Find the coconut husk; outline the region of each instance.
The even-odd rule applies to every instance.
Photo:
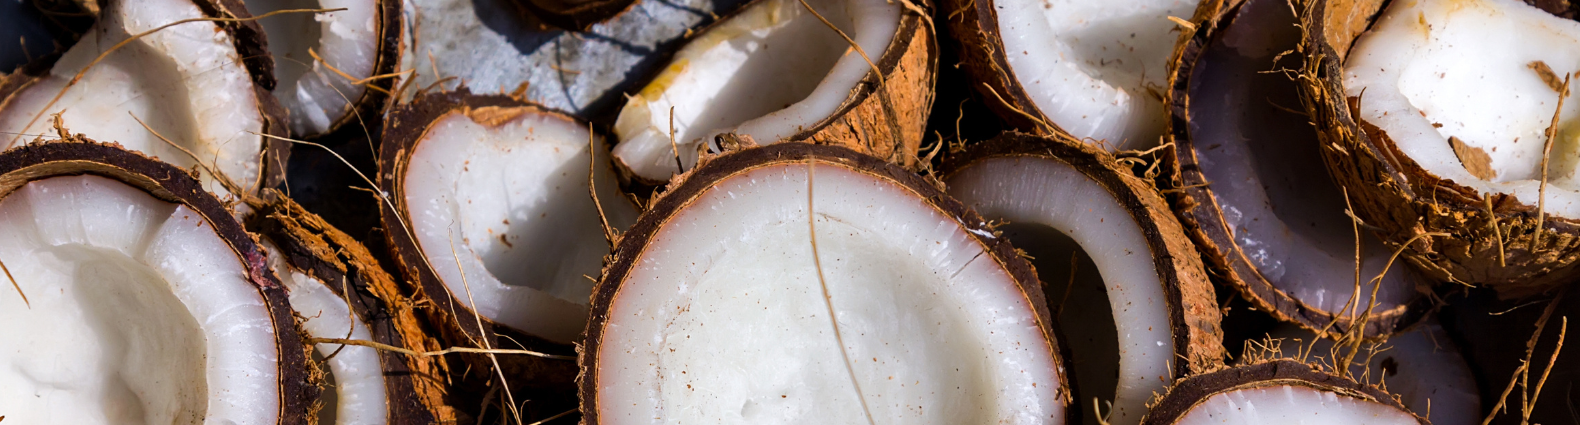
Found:
[[[550,26],[569,31],[585,31],[594,24],[609,20],[623,13],[636,4],[637,0],[515,0],[513,3],[520,7],[522,12]]]
[[[1158,399],[1141,423],[1145,425],[1167,425],[1175,423],[1202,402],[1215,395],[1238,390],[1272,387],[1297,386],[1335,393],[1342,396],[1381,404],[1398,409],[1413,416],[1420,425],[1430,425],[1429,421],[1406,408],[1391,395],[1377,387],[1359,383],[1346,378],[1325,373],[1320,369],[1292,360],[1274,360],[1256,364],[1225,369],[1193,376],[1176,381],[1167,394]]]

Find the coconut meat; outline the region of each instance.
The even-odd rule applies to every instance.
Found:
[[[1157,145],[1166,127],[1167,114],[1163,110],[1163,95],[1167,90],[1168,66],[1180,28],[1167,17],[1190,19],[1199,2],[1192,0],[994,0],[999,32],[1008,65],[1018,83],[1046,118],[1075,137],[1095,141],[1109,150],[1144,148]]]
[[[1044,423],[1063,420],[1061,371],[1028,299],[995,258],[958,223],[909,189],[871,175],[827,164],[783,163],[742,171],[707,188],[653,234],[621,283],[597,346],[596,405],[601,423],[806,423],[869,424]]]
[[[575,340],[584,329],[592,283],[586,276],[599,276],[603,257],[609,250],[596,205],[589,193],[590,147],[601,165],[608,161],[602,139],[592,140],[587,128],[563,117],[527,108],[502,109],[491,107],[447,114],[432,122],[412,153],[410,163],[403,179],[409,224],[426,259],[457,301],[489,320],[562,344]],[[612,226],[623,229],[635,222],[635,208],[619,194],[614,172],[602,165],[594,175],[602,207]]]
[[[0,256],[29,302],[25,303],[10,287],[0,297],[0,338],[6,348],[0,351],[0,411],[17,423],[126,424],[139,423],[275,423],[280,409],[278,355],[271,314],[236,253],[199,214],[186,207],[158,200],[141,190],[104,177],[87,175],[51,178],[29,182],[0,200]]]
[[[247,9],[256,16],[279,10],[304,9],[346,9],[320,13],[288,13],[260,20],[267,36],[269,50],[275,59],[277,83],[274,94],[289,111],[291,133],[299,135],[316,135],[327,131],[348,113],[365,90],[364,85],[355,83],[372,76],[380,51],[377,23],[379,0],[245,0]],[[313,59],[308,50],[318,54],[322,61]]]
[[[1432,174],[1486,194],[1513,194],[1522,204],[1537,205],[1546,135],[1559,102],[1557,89],[1566,74],[1580,70],[1580,22],[1560,18],[1516,0],[1419,0],[1392,2],[1371,30],[1359,37],[1344,66],[1345,96],[1359,99],[1359,120],[1379,127],[1398,150]],[[1580,184],[1575,171],[1580,168],[1580,128],[1574,118],[1580,113],[1580,102],[1570,98],[1564,104],[1549,157],[1545,212],[1567,218],[1580,218]]]
[[[1334,425],[1418,425],[1417,420],[1407,412],[1384,404],[1300,385],[1283,385],[1269,383],[1265,385],[1233,390],[1215,394],[1194,406],[1174,423],[1178,425],[1249,425],[1272,424]]]
[[[263,123],[250,74],[238,57],[229,34],[210,22],[191,22],[156,31],[124,46],[90,68],[79,83],[66,88],[72,78],[108,49],[133,35],[179,20],[205,17],[196,5],[187,0],[113,1],[101,14],[100,20],[56,62],[52,70],[0,105],[0,139],[9,147],[27,143],[42,135],[53,135],[51,116],[58,113],[70,131],[110,141],[187,169],[200,163],[216,169],[244,187],[255,186],[260,175]],[[205,170],[201,177],[206,189],[214,193],[229,193]],[[172,143],[165,142],[138,123],[139,119]]]
[[[622,108],[613,129],[620,142],[614,150],[615,158],[639,177],[662,181],[679,172],[676,155],[686,170],[696,163],[698,147],[720,133],[733,132],[748,135],[760,143],[770,143],[797,135],[831,117],[851,97],[859,82],[875,69],[849,43],[797,0],[763,0],[714,25],[676,52],[670,64]],[[874,63],[881,59],[898,29],[902,8],[898,3],[881,0],[809,0],[805,3],[851,38]]]
[[[950,194],[990,219],[1017,223],[1021,226],[1044,226],[1064,234],[1089,255],[1106,287],[1109,319],[1118,330],[1117,347],[1082,344],[1090,340],[1075,338],[1067,341],[1071,352],[1117,353],[1117,374],[1105,376],[1102,380],[1115,379],[1115,383],[1075,382],[1082,388],[1115,388],[1112,394],[1081,393],[1089,404],[1092,397],[1112,402],[1111,424],[1136,424],[1147,411],[1146,404],[1154,392],[1162,394],[1174,376],[1175,346],[1168,303],[1153,252],[1131,212],[1096,181],[1065,163],[1050,159],[991,158],[972,164],[947,178]],[[1067,270],[1038,270],[1043,281],[1067,280]],[[1069,264],[1068,257],[1041,261]],[[1105,363],[1116,360],[1093,355],[1092,359]],[[1062,302],[1049,297],[1050,308]],[[1073,298],[1064,303],[1093,302]]]
[[[1399,396],[1401,404],[1426,417],[1435,425],[1466,425],[1479,424],[1482,418],[1478,388],[1469,366],[1440,325],[1433,320],[1406,332],[1396,335],[1375,346],[1363,346],[1356,363],[1348,368],[1351,376],[1369,383],[1383,385],[1392,394]],[[1332,340],[1317,337],[1311,332],[1289,324],[1284,324],[1268,334],[1270,338],[1282,340],[1276,344],[1269,344],[1278,357],[1289,358],[1302,351],[1314,354],[1322,363],[1331,364]]]

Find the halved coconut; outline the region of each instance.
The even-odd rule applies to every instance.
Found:
[[[0,340],[0,411],[16,423],[308,423],[318,392],[309,375],[309,359],[283,287],[267,267],[264,253],[223,205],[184,170],[114,146],[71,135],[67,141],[32,144],[0,155],[0,257],[8,278],[0,295]]]
[[[884,0],[757,0],[700,31],[677,52],[669,64],[623,106],[613,129],[619,142],[613,153],[623,173],[641,184],[658,184],[696,165],[699,149],[717,148],[714,137],[723,133],[738,133],[763,144],[787,140],[839,145],[910,167],[917,165],[916,157],[931,104],[937,53],[934,33],[922,11]]]
[[[1065,137],[1048,138],[1008,132],[954,156],[943,166],[942,179],[949,187],[949,193],[988,219],[1009,223],[999,228],[1016,245],[1026,249],[1045,284],[1043,291],[1059,321],[1072,362],[1074,392],[1087,423],[1106,415],[1113,424],[1136,424],[1145,413],[1148,400],[1175,379],[1219,367],[1225,355],[1214,291],[1195,249],[1157,191],[1096,148]],[[1093,398],[1111,403],[1107,414],[1091,411]]]
[[[268,40],[267,46],[275,61],[275,74],[279,81],[273,92],[289,113],[291,133],[300,138],[310,138],[330,132],[344,125],[377,127],[377,120],[391,96],[402,51],[401,0],[245,0],[247,10],[259,15],[280,10],[301,9],[345,9],[321,13],[291,13],[274,16],[260,21]]]
[[[1177,382],[1156,404],[1143,423],[1150,425],[1223,425],[1293,423],[1312,425],[1426,425],[1430,423],[1407,409],[1387,393],[1377,388],[1327,373],[1296,361],[1278,360],[1247,366],[1242,366],[1194,376]]]
[[[126,147],[190,169],[200,164],[212,171],[201,174],[206,190],[217,193],[230,193],[213,174],[221,173],[249,193],[278,184],[283,178],[287,142],[267,139],[262,134],[285,136],[283,111],[268,90],[273,87],[272,63],[262,46],[255,22],[192,21],[155,31],[118,48],[114,47],[132,37],[184,19],[251,17],[238,5],[226,6],[215,0],[109,0],[104,3],[98,23],[62,56],[50,56],[24,67],[0,81],[0,146],[15,147],[38,139],[51,128],[53,115],[59,114],[66,125],[98,139],[115,140]]]
[[[1360,382],[1373,384],[1397,396],[1402,404],[1437,425],[1480,425],[1482,417],[1480,392],[1474,375],[1452,339],[1435,320],[1428,320],[1413,328],[1393,336],[1382,342],[1362,344],[1348,369],[1350,376]],[[1278,358],[1291,358],[1304,353],[1306,360],[1333,365],[1333,340],[1316,336],[1311,332],[1291,324],[1285,324],[1269,333],[1269,337],[1281,341],[1269,344],[1267,353]]]
[[[1217,273],[1258,308],[1276,317],[1328,335],[1345,335],[1364,312],[1372,311],[1363,331],[1366,338],[1390,335],[1420,321],[1433,306],[1420,292],[1432,284],[1399,261],[1378,281],[1393,253],[1368,230],[1357,233],[1349,216],[1343,192],[1329,179],[1320,159],[1318,135],[1300,109],[1298,86],[1291,76],[1300,69],[1300,56],[1283,54],[1297,48],[1301,39],[1297,16],[1286,0],[1251,0],[1216,8],[1181,50],[1168,103],[1174,118],[1169,135],[1174,147],[1163,152],[1177,173],[1175,206],[1180,218]],[[1363,257],[1357,270],[1357,248]]]
[[[635,4],[637,0],[515,0],[514,3],[521,7],[524,12],[548,25],[571,31],[584,31],[594,24],[608,20],[628,10]]]
[[[1032,268],[980,218],[916,175],[884,161],[843,148],[796,142],[743,150],[705,160],[701,166],[676,179],[621,241],[594,293],[592,317],[580,360],[582,413],[587,424],[724,422],[729,423],[1062,423],[1069,408],[1065,372],[1047,310]]]
[[[1430,277],[1498,287],[1502,295],[1516,297],[1542,291],[1576,277],[1580,258],[1580,183],[1574,178],[1580,156],[1572,123],[1580,108],[1574,98],[1558,109],[1564,76],[1580,68],[1580,23],[1515,0],[1395,1],[1383,11],[1379,2],[1316,3],[1305,18],[1307,65],[1304,89],[1308,108],[1324,137],[1324,155],[1335,178],[1350,190],[1358,213],[1391,247],[1410,243],[1405,256]]]
[[[1014,128],[1033,133],[1063,132],[1109,150],[1142,149],[1159,144],[1168,124],[1164,102],[1170,71],[1170,60],[1177,44],[1191,35],[1170,18],[1195,21],[1199,0],[948,0],[940,3],[952,37],[958,42],[961,61],[975,87],[994,111]]]

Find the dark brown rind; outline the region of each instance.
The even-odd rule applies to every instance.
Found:
[[[114,145],[96,142],[80,134],[67,136],[64,141],[53,141],[26,145],[0,153],[0,197],[6,196],[28,182],[52,177],[90,174],[110,178],[140,189],[161,200],[183,205],[202,216],[218,236],[232,248],[246,271],[246,279],[256,286],[270,315],[278,354],[280,402],[279,424],[307,424],[314,420],[311,413],[319,394],[318,386],[309,375],[309,359],[285,290],[269,268],[265,254],[255,240],[231,214],[224,203],[205,191],[202,184],[187,171]]]
[[[403,11],[403,0],[376,0],[375,28],[377,40],[377,48],[373,67],[361,95],[348,103],[341,115],[323,132],[315,134],[296,134],[292,136],[303,139],[316,139],[332,134],[349,125],[361,127],[351,131],[366,131],[370,133],[379,126],[384,111],[394,99],[395,84],[400,80],[397,75],[404,50]]]
[[[1200,403],[1217,394],[1238,390],[1269,387],[1300,386],[1384,405],[1398,409],[1412,416],[1422,425],[1430,425],[1429,421],[1409,410],[1388,393],[1374,386],[1361,384],[1349,379],[1328,374],[1305,364],[1290,360],[1276,360],[1247,366],[1241,366],[1193,376],[1176,381],[1167,394],[1155,402],[1148,414],[1142,421],[1142,425],[1170,425],[1175,423]]]
[[[639,0],[515,0],[514,3],[525,13],[548,25],[568,31],[584,31],[593,25],[613,18],[632,8]]]
[[[1004,239],[993,237],[990,225],[974,212],[920,176],[885,160],[842,147],[798,142],[787,142],[759,147],[748,148],[702,159],[699,166],[675,178],[664,193],[658,195],[632,228],[626,232],[611,255],[607,259],[603,274],[593,291],[591,315],[585,341],[578,349],[580,372],[577,378],[584,424],[599,424],[599,414],[597,392],[599,350],[609,318],[608,311],[631,269],[637,264],[653,236],[695,199],[705,193],[716,183],[749,170],[792,164],[802,166],[810,161],[849,169],[905,188],[943,214],[956,220],[1013,279],[1032,306],[1056,364],[1053,369],[1060,373],[1060,388],[1068,388],[1064,362],[1048,308],[1033,267]],[[1074,419],[1075,409],[1068,408],[1069,398],[1063,398],[1067,412]]]
[[[950,157],[940,169],[943,180],[982,161],[997,158],[1021,158],[1054,161],[1066,164],[1086,175],[1103,187],[1130,212],[1148,243],[1154,265],[1165,288],[1176,356],[1171,369],[1177,378],[1221,368],[1227,354],[1222,344],[1221,313],[1217,306],[1215,291],[1195,247],[1163,198],[1149,183],[1135,176],[1109,154],[1093,146],[1063,135],[1042,136],[1010,132],[976,145]]]
[[[1524,204],[1505,194],[1489,194],[1492,213],[1478,191],[1431,174],[1397,148],[1382,130],[1354,117],[1362,99],[1344,95],[1342,63],[1355,38],[1377,18],[1383,7],[1381,0],[1349,2],[1314,0],[1305,10],[1301,20],[1307,31],[1303,43],[1306,62],[1300,81],[1304,107],[1319,130],[1323,156],[1333,178],[1348,190],[1357,213],[1392,250],[1409,243],[1401,256],[1423,273],[1438,280],[1489,286],[1505,297],[1518,298],[1547,292],[1580,276],[1580,221],[1547,214],[1545,220],[1538,220],[1538,206]]]

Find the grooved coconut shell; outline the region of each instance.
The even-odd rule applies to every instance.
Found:
[[[1167,425],[1174,424],[1193,408],[1214,395],[1237,390],[1285,386],[1298,386],[1335,393],[1342,396],[1382,404],[1410,414],[1422,425],[1430,425],[1427,420],[1411,412],[1389,394],[1379,388],[1329,374],[1305,364],[1291,360],[1275,360],[1262,363],[1225,369],[1193,376],[1176,381],[1167,394],[1155,402],[1149,413],[1142,421],[1142,425]]]

